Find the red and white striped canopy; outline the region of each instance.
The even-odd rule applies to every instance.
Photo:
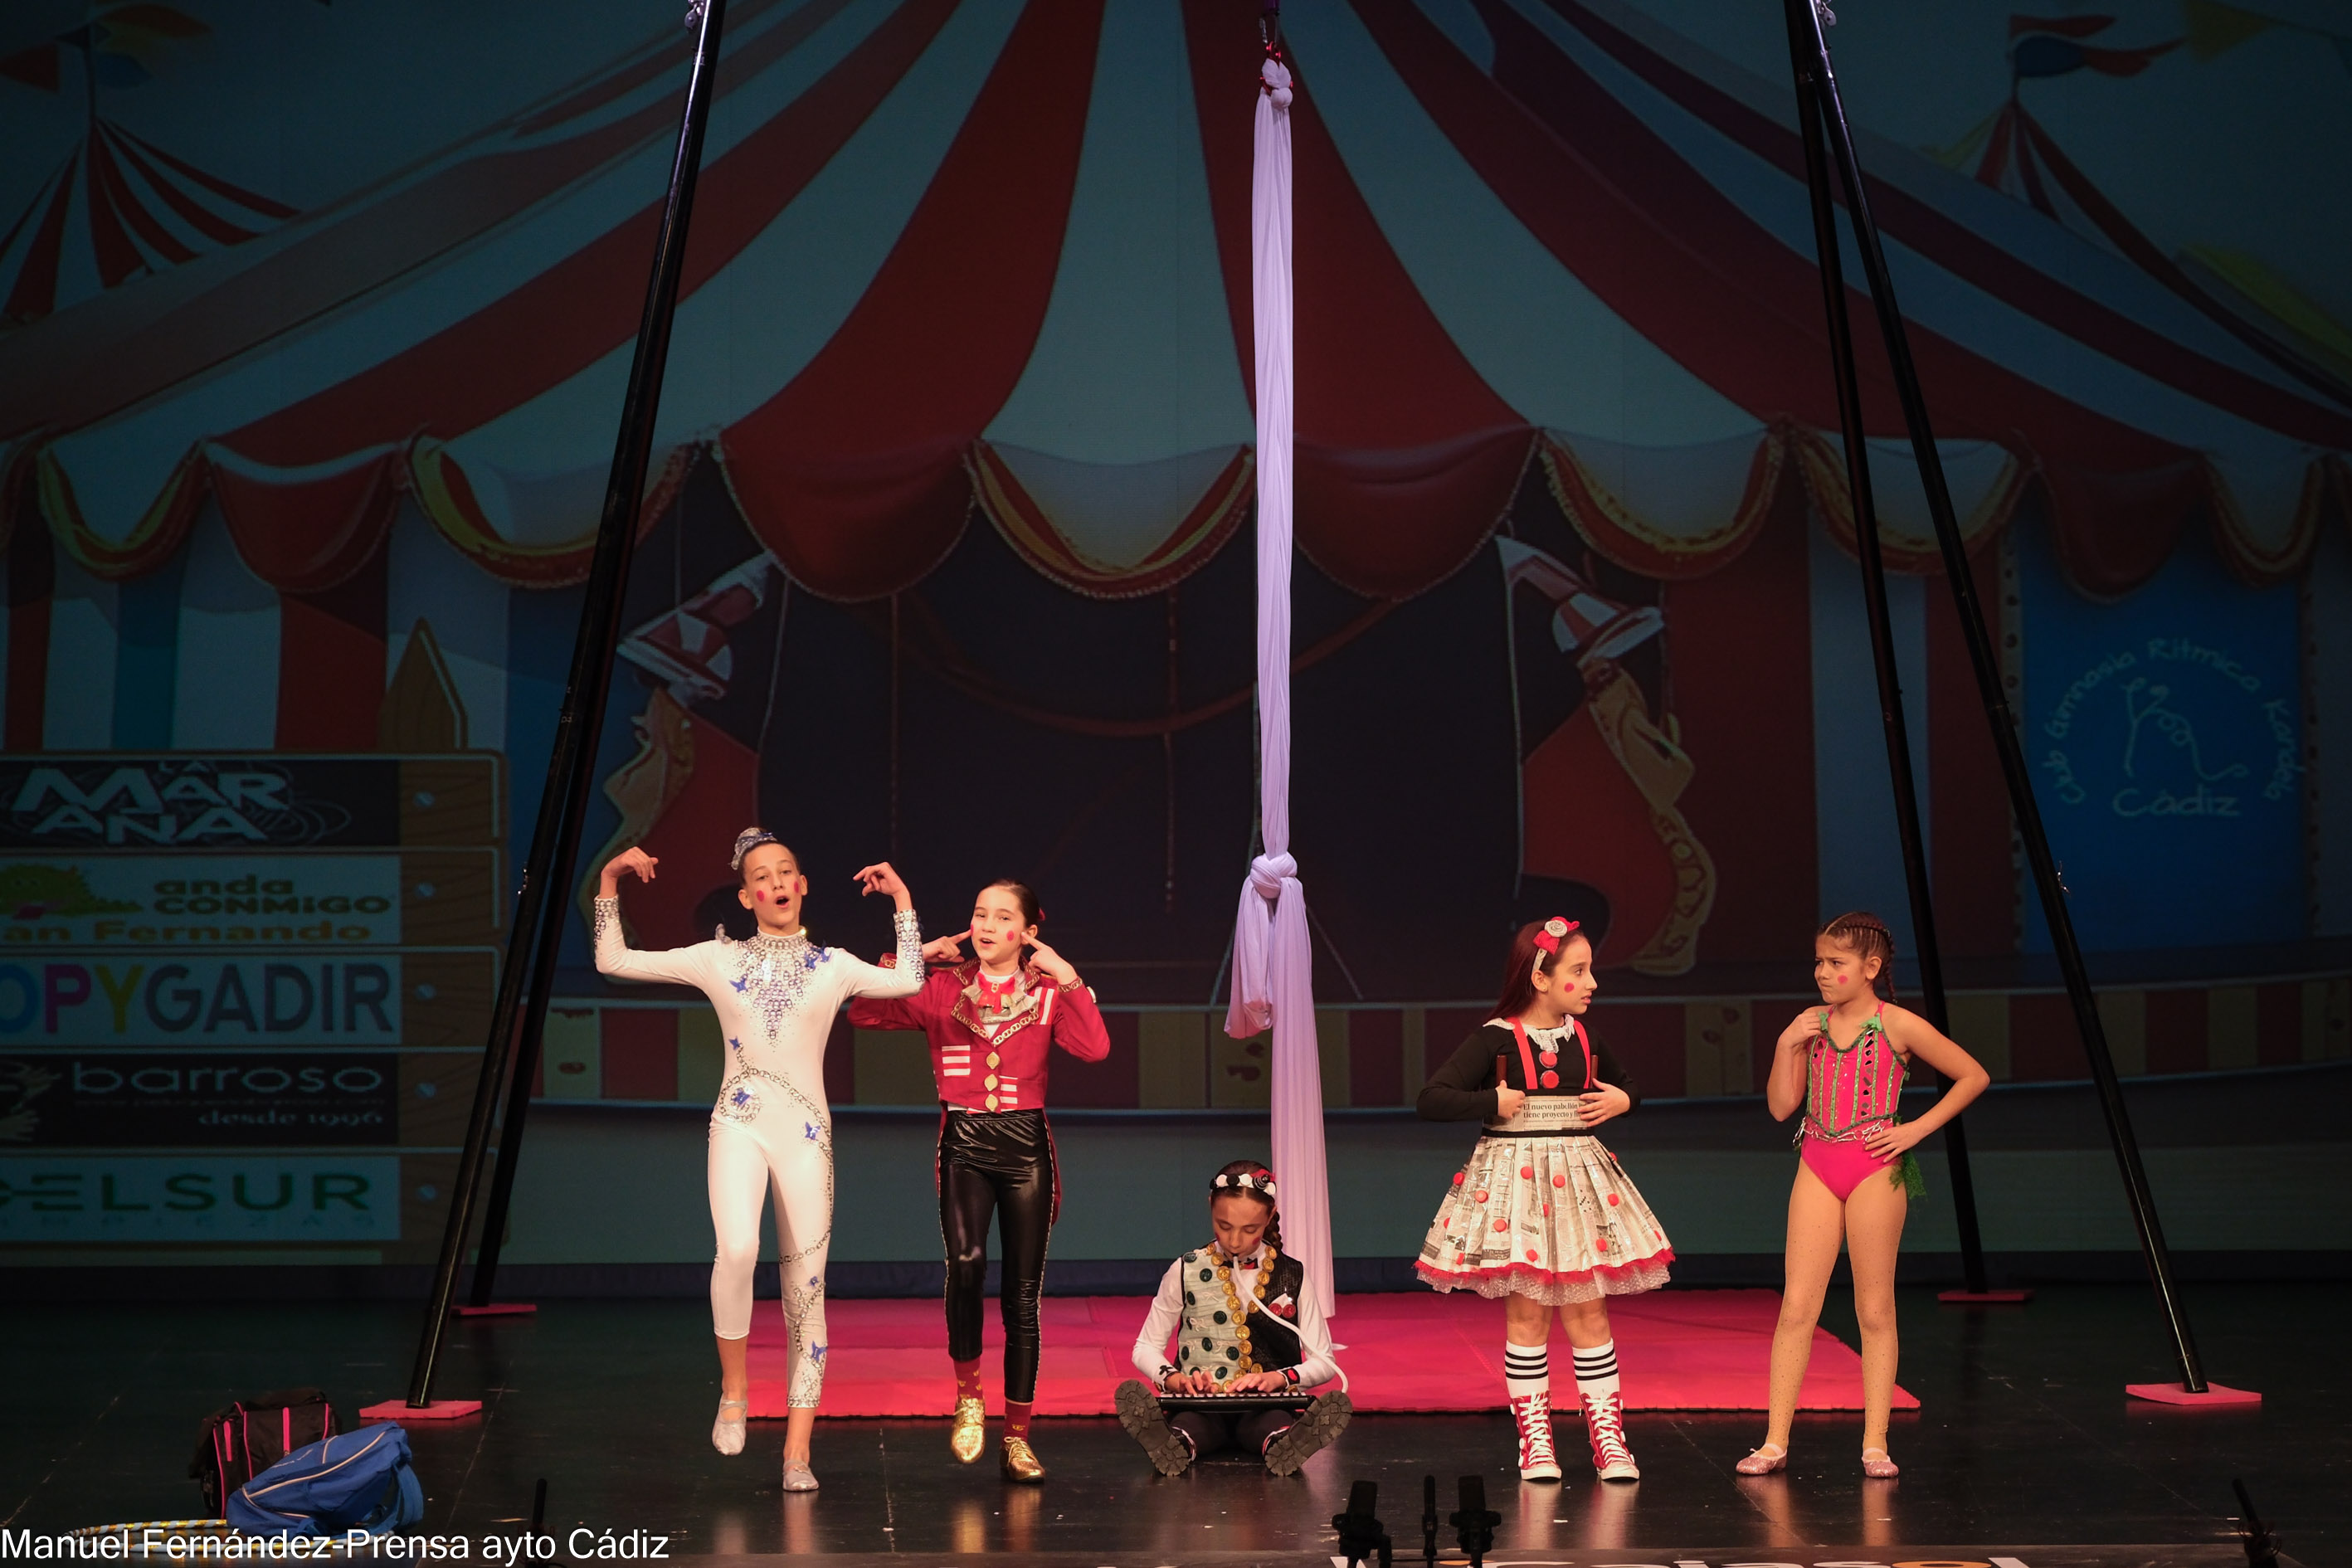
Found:
[[[803,585],[841,600],[885,595],[923,577],[979,511],[1041,573],[1087,595],[1161,589],[1208,557],[1244,515],[1249,489],[1248,111],[1258,57],[1254,8],[1222,0],[744,0],[733,9],[659,425],[657,506],[696,463],[715,462],[749,528]],[[1610,0],[1322,0],[1285,13],[1303,88],[1297,119],[1298,542],[1327,574],[1369,597],[1410,596],[1453,572],[1482,543],[1534,461],[1595,549],[1654,577],[1701,575],[1738,552],[1790,484],[1845,527],[1807,201],[1789,94]],[[382,549],[404,495],[486,573],[524,585],[576,579],[604,483],[673,133],[684,37],[662,36],[564,93],[359,196],[0,335],[0,419],[10,523],[37,511],[82,568],[108,579],[148,574],[177,551],[209,495],[247,566],[280,592],[318,592],[347,579]],[[2243,316],[2210,308],[2134,256],[1988,184],[1888,143],[1864,150],[1961,513],[1981,533],[2039,486],[2074,581],[2103,595],[2144,582],[2200,519],[2240,574],[2261,582],[2297,570],[2325,519],[2352,513],[2352,412]],[[1906,461],[1880,470],[1898,556],[1926,560],[1924,510]],[[1854,299],[1874,433],[1901,435],[1864,300]]]

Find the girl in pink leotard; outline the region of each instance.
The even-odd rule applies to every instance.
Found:
[[[1906,1152],[1896,1163],[1873,1151],[1869,1139],[1882,1127],[1900,1122],[1900,1097],[1906,1078],[1906,1056],[1893,1046],[1885,1029],[1885,1004],[1881,1001],[1864,1020],[1853,1040],[1839,1047],[1831,1028],[1831,1007],[1811,1010],[1814,1032],[1809,1043],[1804,1110],[1797,1141],[1802,1162],[1842,1205],[1866,1177],[1888,1171],[1911,1197],[1924,1194],[1924,1183],[1915,1158]]]
[[[1862,1460],[1865,1476],[1884,1479],[1899,1473],[1885,1446],[1898,1356],[1893,1277],[1909,1197],[1923,1190],[1912,1148],[1982,1093],[1990,1076],[1969,1054],[1918,1016],[1892,1003],[1892,940],[1884,921],[1864,911],[1832,921],[1817,936],[1813,976],[1824,1005],[1801,1012],[1780,1035],[1767,1085],[1767,1104],[1778,1121],[1803,1110],[1799,1139],[1801,1157],[1790,1200],[1783,1300],[1772,1347],[1768,1437],[1736,1467],[1744,1475],[1765,1475],[1784,1468],[1791,1425],[1827,1284],[1843,1242],[1852,1259],[1856,1315],[1861,1330],[1865,1415]],[[1951,1088],[1916,1121],[1904,1121],[1898,1100],[1914,1058],[1940,1072]]]

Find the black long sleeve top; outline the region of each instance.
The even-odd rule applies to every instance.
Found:
[[[1561,1037],[1561,1088],[1550,1091],[1527,1083],[1513,1031],[1507,1023],[1492,1022],[1472,1031],[1453,1054],[1431,1077],[1417,1098],[1416,1110],[1422,1119],[1440,1121],[1492,1121],[1497,1116],[1497,1099],[1493,1079],[1497,1058],[1502,1059],[1503,1080],[1508,1087],[1536,1095],[1586,1093],[1591,1086],[1578,1081],[1581,1054],[1570,1031]],[[1633,1080],[1603,1043],[1587,1031],[1592,1050],[1593,1082],[1623,1089],[1631,1101],[1629,1111],[1639,1107],[1642,1096]]]

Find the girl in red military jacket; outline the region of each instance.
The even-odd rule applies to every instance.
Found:
[[[1034,892],[1017,881],[1001,880],[981,889],[968,932],[928,944],[923,957],[934,965],[919,993],[902,1000],[860,1000],[849,1008],[853,1024],[861,1028],[921,1030],[928,1037],[942,1111],[936,1173],[946,1258],[946,1318],[958,1394],[950,1443],[958,1460],[973,1463],[984,1447],[984,1412],[979,1378],[989,1226],[995,1215],[1001,1245],[1006,1419],[1002,1460],[1006,1479],[1035,1483],[1045,1477],[1029,1439],[1039,1354],[1038,1306],[1049,1232],[1058,1209],[1059,1184],[1045,1111],[1050,1049],[1056,1045],[1083,1061],[1101,1060],[1109,1053],[1108,1037],[1092,993],[1067,961],[1037,938],[1040,912]],[[969,940],[976,956],[963,961],[960,943]]]

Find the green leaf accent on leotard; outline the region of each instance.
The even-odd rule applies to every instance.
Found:
[[[1923,1198],[1926,1193],[1924,1175],[1916,1161],[1911,1152],[1906,1151],[1896,1166],[1890,1173],[1890,1179],[1904,1189],[1909,1198],[1914,1200]]]

